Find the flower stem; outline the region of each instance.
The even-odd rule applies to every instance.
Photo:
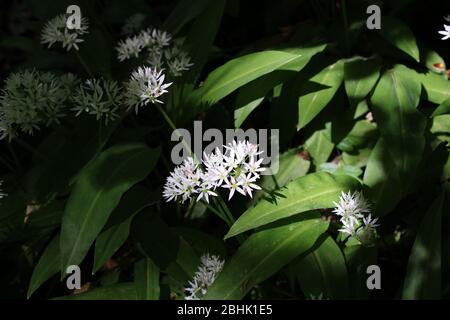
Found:
[[[230,223],[227,218],[226,215],[224,215],[222,211],[218,210],[209,204],[207,203],[205,203],[206,207],[214,213],[225,222],[226,222],[229,227],[230,225]]]
[[[1,162],[13,172],[15,172],[16,171],[10,163],[0,155],[0,162]]]
[[[199,163],[199,162],[192,150],[183,137],[178,131],[174,123],[164,109],[159,104],[155,104],[157,108],[160,112],[166,121],[169,125],[174,131],[183,144],[183,145],[192,156],[197,163]]]
[[[93,78],[93,75],[89,68],[82,57],[76,49],[75,52],[74,50],[76,57],[77,55],[77,58],[85,70],[87,74],[88,74],[90,78]]]

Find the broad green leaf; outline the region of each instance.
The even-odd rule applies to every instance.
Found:
[[[271,191],[285,186],[288,183],[295,179],[305,175],[308,171],[310,167],[310,161],[305,159],[304,160],[305,155],[303,155],[299,149],[292,149],[287,151],[280,155],[278,161],[278,166],[275,162],[274,167],[278,167],[278,171],[275,174],[270,168],[266,169],[268,174],[263,176],[261,185],[266,189]]]
[[[270,50],[253,53],[233,59],[210,73],[202,87],[194,92],[191,97],[196,104],[213,104],[226,96],[238,88],[266,74],[278,69],[283,70],[287,70],[298,69],[297,63],[303,66],[308,62],[311,56],[311,52],[317,53],[317,47],[287,51],[280,51]],[[318,48],[324,49],[325,45]]]
[[[311,156],[313,160],[315,165],[318,166],[323,163],[327,161],[331,154],[334,148],[334,143],[330,141],[329,136],[326,132],[326,129],[324,129],[319,131],[315,131],[311,137],[305,142],[305,148]]]
[[[432,114],[432,117],[441,115],[446,114],[450,114],[450,97],[448,98],[438,106]]]
[[[432,125],[430,129],[431,133],[444,133],[449,134],[450,132],[450,114],[443,114],[445,115],[441,115],[433,117],[432,121]]]
[[[377,216],[381,216],[386,214],[394,208],[402,197],[401,188],[401,183],[398,171],[388,151],[388,147],[382,138],[380,138],[371,153],[367,165],[364,175],[364,184],[368,187],[365,195],[371,200],[373,213]]]
[[[343,151],[350,152],[350,153],[355,152],[359,149],[368,146],[369,142],[375,140],[378,134],[376,125],[364,119],[357,121],[352,129],[346,137],[342,140],[341,140],[337,146],[337,148]]]
[[[44,251],[41,256],[33,271],[28,289],[27,295],[27,299],[46,281],[60,270],[60,263],[59,240],[60,239],[59,234],[53,238]]]
[[[62,259],[62,270],[65,270],[67,266],[80,264],[94,241],[104,226],[125,191],[148,175],[155,165],[159,157],[160,149],[150,149],[143,144],[131,144],[127,145],[115,146],[101,153],[99,157],[89,163],[81,173],[76,184],[73,189],[67,203],[63,217],[60,244]]]
[[[306,296],[320,296],[321,293],[325,299],[343,299],[348,298],[348,275],[345,260],[340,248],[333,239],[328,235],[324,234],[315,246],[291,268],[295,271],[301,288],[303,292]]]
[[[134,282],[136,290],[137,295],[137,299],[142,300],[159,300],[160,294],[160,287],[159,283],[160,273],[159,269],[151,259],[145,258],[135,263],[134,274]]]
[[[56,300],[137,300],[137,294],[135,284],[126,282],[114,285],[97,288],[95,288],[83,293],[54,298]]]
[[[276,70],[249,83],[241,88],[237,96],[235,114],[235,127],[237,128],[241,126],[244,121],[256,107],[258,107],[264,99],[268,92],[278,85],[291,78],[307,64],[312,56],[324,50],[325,46],[321,45],[322,46],[300,49],[305,58],[296,60],[282,68],[285,70]]]
[[[230,260],[226,262],[224,268],[206,294],[204,299],[212,299],[223,300],[240,299],[244,297],[252,287],[263,281],[278,271],[285,265],[310,248],[322,233],[326,231],[328,227],[328,222],[321,219],[318,213],[310,212],[302,216],[301,219],[292,219],[285,224],[273,226],[255,233],[244,242]]]
[[[382,17],[382,27],[379,31],[382,37],[383,37],[393,45],[411,57],[416,61],[419,62],[419,50],[414,35],[407,25],[401,21],[391,17]]]
[[[331,162],[325,162],[327,163],[322,163],[319,168],[320,171],[323,171],[328,172],[334,175],[346,175],[351,176],[355,178],[358,178],[362,173],[362,169],[359,168],[354,166],[342,164],[338,164]]]
[[[123,244],[129,236],[130,227],[133,217],[144,208],[156,202],[156,198],[151,196],[150,192],[148,189],[138,185],[129,190],[124,196],[115,210],[111,214],[110,219],[102,231],[97,238],[95,244],[93,274],[97,272],[106,262]]]
[[[385,141],[389,141],[388,149],[397,168],[403,183],[403,192],[405,192],[414,177],[413,173],[416,169],[422,157],[425,144],[424,131],[426,123],[425,117],[416,108],[419,102],[421,90],[421,86],[416,72],[402,65],[396,65],[393,69],[386,71],[376,87],[371,99],[375,120]]]
[[[355,107],[368,95],[373,88],[379,78],[381,65],[378,57],[365,58],[363,57],[356,57],[345,61],[344,72],[344,81],[345,89],[351,105]]]
[[[132,230],[132,234],[135,239],[140,250],[157,265],[160,270],[165,272],[179,283],[184,284],[191,279],[197,268],[199,261],[199,257],[193,248],[182,238],[169,228],[165,222],[160,219],[157,215],[148,210],[144,210],[133,219]]]
[[[424,216],[419,228],[409,259],[403,286],[402,299],[441,299],[441,279],[442,275],[441,264],[441,249],[442,209],[445,194],[443,191],[440,196],[434,200],[431,206]]]
[[[305,126],[316,116],[321,112],[331,100],[339,88],[343,80],[344,74],[343,61],[341,60],[325,68],[306,82],[302,87],[300,92],[300,96],[298,100],[298,120],[297,129],[299,130]]]
[[[440,104],[446,100],[450,98],[450,81],[447,80],[436,74],[432,72],[429,72],[425,74],[419,74],[419,78],[423,85],[429,101],[433,103]]]
[[[359,184],[357,180],[351,177],[342,175],[334,176],[325,172],[318,172],[295,179],[277,192],[274,199],[268,198],[263,199],[254,206],[245,211],[239,219],[234,223],[225,237],[225,239],[235,236],[241,233],[267,224],[280,219],[289,217],[306,211],[323,208],[329,208],[334,206],[333,202],[337,200],[342,191],[358,188]]]

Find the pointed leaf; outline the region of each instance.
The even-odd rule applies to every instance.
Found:
[[[232,237],[246,231],[259,227],[277,220],[285,218],[307,211],[322,208],[329,208],[334,206],[333,202],[337,201],[341,192],[356,188],[360,185],[357,180],[351,177],[343,175],[335,176],[325,172],[318,172],[301,177],[289,183],[283,188],[276,192],[276,199],[261,199],[255,206],[250,208],[234,223],[224,239]]]
[[[135,264],[134,273],[134,281],[137,295],[137,299],[142,300],[159,300],[160,292],[160,288],[159,281],[160,273],[159,269],[151,259],[147,258],[141,260]]]
[[[274,224],[272,227],[258,232],[249,237],[239,248],[232,258],[225,264],[224,268],[208,291],[204,299],[228,300],[235,299],[242,299],[250,290],[254,286],[271,276],[296,257],[312,247],[314,243],[322,233],[326,231],[328,227],[328,222],[321,219],[318,213],[310,212],[302,216],[301,219],[292,219],[287,223],[279,226]]]
[[[391,17],[382,17],[382,27],[379,31],[382,37],[383,37],[392,44],[405,53],[412,57],[415,61],[419,62],[419,50],[414,35],[407,25],[401,21]]]
[[[67,266],[80,264],[94,241],[106,223],[110,214],[118,204],[123,193],[136,183],[145,178],[155,165],[160,153],[159,149],[150,149],[143,144],[131,144],[112,147],[102,153],[82,171],[67,203],[63,217],[60,244],[62,259],[62,270],[65,270]]]

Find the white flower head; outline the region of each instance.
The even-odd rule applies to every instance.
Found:
[[[118,53],[118,57],[119,61],[123,61],[132,57],[133,57],[137,58],[142,50],[143,49],[143,45],[141,41],[141,39],[136,36],[135,36],[119,41],[119,42],[116,48],[116,49]]]
[[[138,108],[149,103],[163,103],[158,98],[169,91],[165,90],[173,83],[164,83],[165,77],[161,70],[159,71],[143,66],[145,67],[140,67],[132,73],[131,79],[126,83],[125,102],[128,106],[130,108],[134,107],[137,114]]]
[[[354,236],[360,235],[362,230],[368,230],[373,231],[380,225],[376,223],[378,218],[372,219],[371,215],[369,205],[361,192],[357,191],[353,192],[349,191],[348,193],[342,192],[338,203],[334,203],[336,207],[333,211],[336,215],[340,217],[340,221],[342,224],[342,228],[338,231]]]
[[[60,14],[47,22],[44,27],[41,34],[41,44],[48,44],[49,49],[54,43],[60,42],[64,48],[68,51],[73,47],[75,50],[79,50],[78,44],[84,41],[80,36],[84,34],[88,33],[88,21],[86,17],[82,17],[80,23],[80,28],[68,29],[66,25],[68,17],[68,14]]]
[[[207,253],[201,257],[199,266],[192,280],[188,282],[189,286],[184,289],[189,294],[185,296],[185,300],[198,300],[207,293],[208,288],[213,284],[216,279],[218,275],[222,270],[224,265],[224,261],[218,256]]]
[[[442,40],[446,40],[450,38],[450,25],[448,25],[444,24],[444,30],[441,30],[437,32],[443,36],[441,39]]]

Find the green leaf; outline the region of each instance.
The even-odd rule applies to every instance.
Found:
[[[78,294],[54,298],[56,300],[137,300],[137,294],[136,289],[134,283],[121,283],[119,284],[113,285],[92,289],[86,292]]]
[[[318,115],[321,110],[329,103],[339,88],[343,80],[344,74],[343,61],[340,60],[335,63],[325,68],[306,82],[302,87],[300,92],[300,96],[298,100],[298,121],[297,128],[298,130],[306,126],[314,117]]]
[[[365,195],[371,200],[373,213],[377,216],[382,216],[391,211],[397,204],[402,197],[401,188],[401,183],[397,168],[393,165],[393,161],[387,149],[388,147],[382,138],[380,138],[371,153],[368,161],[363,180],[365,185],[368,187]]]
[[[431,116],[433,117],[445,114],[450,114],[450,98],[448,98],[437,107],[434,111]]]
[[[363,57],[356,57],[345,61],[344,72],[344,79],[345,89],[351,105],[355,107],[370,93],[377,81],[380,75],[380,61],[378,57],[365,58]]]
[[[305,58],[296,60],[286,66],[282,67],[286,70],[276,70],[257,79],[249,83],[241,88],[238,93],[236,102],[236,106],[234,114],[235,120],[235,127],[239,128],[252,111],[258,107],[264,99],[265,96],[275,87],[291,78],[307,64],[312,56],[324,50],[325,46],[321,45],[315,47],[300,49]]]
[[[438,104],[442,103],[446,100],[450,98],[450,81],[449,81],[441,76],[436,74],[432,72],[429,72],[425,74],[419,74],[419,78],[423,85],[424,86],[428,101]]]
[[[243,298],[251,288],[263,281],[279,270],[285,265],[310,248],[322,233],[326,231],[328,227],[328,222],[321,219],[317,213],[313,212],[308,212],[299,219],[288,221],[283,225],[274,225],[270,228],[262,230],[253,234],[240,246],[238,250],[225,265],[224,268],[208,291],[204,298],[205,299],[227,300]]]
[[[424,131],[426,123],[425,117],[416,109],[420,98],[421,88],[416,72],[402,65],[396,65],[393,69],[386,71],[376,87],[371,99],[375,120],[384,139],[389,142],[388,149],[397,168],[403,183],[403,192],[406,191],[414,177],[413,173],[416,169],[422,157],[425,144]]]
[[[422,55],[421,60],[429,70],[439,74],[444,74],[446,71],[446,65],[444,59],[436,52],[432,50],[427,49],[423,49],[421,53]]]
[[[100,154],[98,158],[89,163],[81,173],[76,184],[73,189],[67,203],[62,222],[61,239],[60,244],[62,259],[62,270],[65,270],[67,266],[80,264],[94,241],[106,223],[110,214],[118,204],[123,193],[136,183],[145,178],[155,165],[160,153],[160,149],[150,149],[143,144],[132,144],[112,147]]]
[[[279,156],[278,163],[278,169],[275,175],[271,169],[267,169],[267,175],[264,175],[262,181],[261,185],[266,189],[272,191],[279,188],[284,187],[288,183],[297,178],[304,176],[308,171],[310,167],[310,161],[304,159],[299,149],[292,149],[285,152]],[[274,162],[274,166],[276,169],[277,164]]]
[[[159,300],[160,292],[159,280],[160,274],[159,269],[150,258],[145,258],[135,263],[134,274],[134,282],[136,290],[137,295],[137,299],[142,300]]]
[[[441,115],[433,117],[432,121],[432,125],[430,129],[431,133],[450,133],[450,114],[443,114],[445,115]]]
[[[414,35],[407,25],[401,21],[390,17],[382,17],[382,27],[379,31],[382,37],[383,37],[389,42],[396,47],[411,57],[416,61],[419,62],[419,50]]]
[[[372,141],[376,139],[377,135],[377,126],[364,119],[357,121],[352,129],[344,139],[340,141],[336,148],[340,149],[340,150],[352,153],[357,151],[358,149],[366,147]]]
[[[41,256],[33,271],[28,289],[27,295],[27,299],[46,281],[60,270],[60,264],[59,241],[60,237],[59,234],[53,238],[44,251]]]
[[[308,296],[319,296],[321,293],[325,299],[344,299],[348,298],[348,278],[345,260],[343,254],[333,238],[326,234],[324,234],[312,250],[299,260],[292,268],[296,272],[297,278],[304,294]]]
[[[329,136],[326,129],[322,129],[324,130],[315,131],[311,137],[305,142],[305,148],[313,159],[315,165],[318,166],[323,163],[327,161],[331,154],[334,148],[334,143],[330,141]]]
[[[426,213],[421,223],[409,258],[408,265],[404,282],[402,296],[403,299],[441,299],[441,247],[442,209],[444,198],[444,191],[434,202]]]
[[[323,50],[325,45],[322,46],[304,49],[300,49],[288,51],[280,51],[270,50],[253,53],[233,59],[210,73],[206,80],[201,88],[193,92],[191,98],[197,104],[204,104],[211,105],[245,84],[277,69],[284,70],[298,70],[297,63],[299,63],[301,67],[305,66],[313,54],[317,53],[319,49]]]
[[[325,172],[318,172],[301,177],[289,183],[283,188],[276,192],[276,199],[263,199],[254,206],[245,211],[239,219],[234,223],[225,237],[225,239],[235,236],[241,233],[264,225],[280,219],[285,218],[307,211],[322,208],[329,208],[334,206],[333,202],[337,200],[341,192],[356,188],[360,185],[357,180],[351,177],[342,175],[334,176]]]
[[[102,232],[98,236],[95,243],[94,262],[92,274],[96,273],[105,263],[123,244],[129,236],[131,222],[134,216],[144,208],[156,202],[157,201],[156,197],[151,197],[150,191],[148,189],[138,185],[129,190],[124,196],[117,207],[112,213],[109,221]]]

